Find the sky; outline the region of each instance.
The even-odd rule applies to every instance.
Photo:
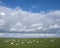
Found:
[[[60,37],[60,0],[0,0],[0,37],[19,37],[17,38],[21,37],[20,38],[24,37],[22,38],[27,37],[25,38],[34,37],[32,38],[38,37],[36,38],[41,37]],[[17,33],[20,32],[22,33]],[[31,32],[30,34],[28,33]]]
[[[21,9],[26,11],[37,12],[35,13],[42,11],[46,11],[47,13],[47,10],[60,10],[60,0],[1,0],[2,3],[3,1],[2,5],[5,6],[12,8],[20,7]]]

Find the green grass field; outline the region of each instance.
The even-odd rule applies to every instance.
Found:
[[[60,48],[60,38],[0,38],[0,48]]]

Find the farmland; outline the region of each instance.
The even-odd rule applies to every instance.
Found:
[[[60,48],[60,38],[0,38],[0,48]]]

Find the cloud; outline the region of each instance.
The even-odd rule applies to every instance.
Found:
[[[44,11],[39,13],[33,13],[33,12],[25,11],[18,7],[14,8],[13,10],[12,8],[6,7],[5,6],[0,6],[0,17],[2,18],[0,19],[0,25],[3,26],[3,27],[1,27],[1,29],[0,30],[2,29],[3,31],[20,31],[20,32],[24,31],[24,32],[45,32],[46,31],[47,32],[48,29],[48,32],[52,31],[52,29],[49,28],[54,28],[53,30],[55,29],[58,30],[57,28],[59,28],[60,29],[59,25],[60,26],[60,22],[58,21],[60,19],[60,10],[54,10],[54,11],[53,10],[48,12],[47,13]],[[4,27],[4,28],[3,28]]]
[[[15,26],[22,26],[22,24],[18,22]]]
[[[56,24],[54,25],[50,25],[49,28],[60,28],[60,25]]]
[[[3,19],[0,19],[0,26],[3,26],[5,22]]]
[[[35,24],[34,24],[30,27],[33,27],[42,26],[42,23],[37,23]]]
[[[11,38],[9,37],[20,38],[39,38],[43,37],[44,38],[49,37],[47,38],[54,37],[59,37],[59,35],[57,34],[38,34],[40,33],[34,34],[25,34],[13,33],[0,33],[0,37],[6,37]]]
[[[2,33],[0,33],[0,37],[3,37],[5,35]]]
[[[0,16],[4,16],[5,14],[6,13],[2,12],[1,11]]]
[[[35,23],[37,24],[32,24],[31,27],[36,29],[37,30],[43,29],[43,24],[41,23]]]
[[[11,28],[10,31],[16,31],[16,29],[15,28]]]

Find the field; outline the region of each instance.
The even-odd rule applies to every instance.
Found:
[[[60,38],[0,38],[0,48],[60,48]]]

